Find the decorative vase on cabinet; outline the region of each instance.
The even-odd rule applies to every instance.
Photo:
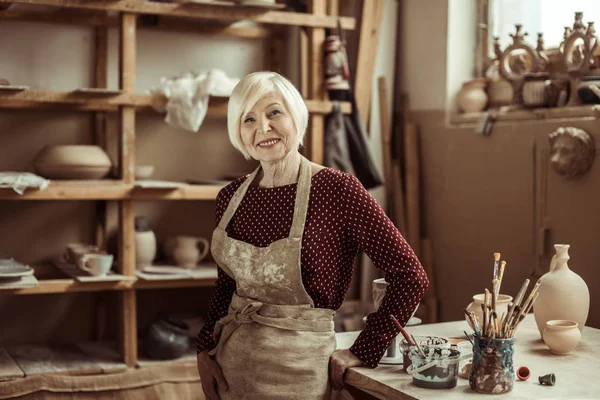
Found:
[[[552,259],[550,266],[550,271],[541,277],[542,281],[538,290],[539,296],[533,308],[536,321],[540,334],[543,334],[547,322],[551,320],[571,320],[577,322],[580,332],[584,328],[589,312],[590,298],[588,286],[583,279],[569,268],[567,262],[570,258],[568,252],[570,245],[562,244],[554,245],[556,252]]]

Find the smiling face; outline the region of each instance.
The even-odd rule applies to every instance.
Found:
[[[270,93],[265,96],[256,103],[252,109],[242,116],[240,129],[241,137],[245,149],[252,158],[259,161],[271,162],[283,159],[289,152],[298,148],[298,137],[292,116],[287,109],[282,96],[277,93]]]

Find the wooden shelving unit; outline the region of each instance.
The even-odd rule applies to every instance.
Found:
[[[356,22],[354,18],[336,16],[335,7],[323,0],[310,0],[308,13],[289,12],[279,7],[272,9],[198,0],[167,3],[138,0],[91,1],[85,0],[0,0],[0,19],[84,25],[95,30],[95,88],[80,88],[68,92],[37,90],[26,87],[0,87],[0,109],[26,110],[47,109],[92,112],[95,116],[95,136],[97,144],[105,146],[106,112],[118,113],[120,129],[118,159],[118,179],[95,181],[54,181],[44,190],[28,190],[21,196],[8,189],[0,189],[0,200],[80,200],[99,201],[99,205],[105,205],[104,201],[118,202],[119,230],[118,273],[127,278],[118,281],[104,282],[81,282],[71,278],[51,276],[37,273],[51,270],[52,266],[42,266],[35,269],[39,284],[34,288],[2,290],[0,295],[25,295],[82,292],[116,291],[119,295],[119,322],[118,353],[112,353],[112,368],[133,368],[142,364],[138,359],[136,294],[137,290],[213,286],[217,276],[194,279],[160,280],[145,280],[135,277],[134,205],[136,200],[214,200],[222,185],[188,185],[168,189],[142,188],[135,185],[133,173],[135,163],[136,113],[154,112],[151,106],[166,99],[135,93],[136,33],[138,28],[143,28],[215,34],[280,41],[283,26],[301,26],[309,28],[303,37],[300,59],[303,79],[302,89],[311,117],[308,134],[310,146],[309,158],[318,163],[323,163],[324,115],[331,111],[333,105],[327,100],[323,85],[323,48],[326,28],[336,28],[339,20],[343,29],[355,29]],[[106,69],[108,38],[107,29],[119,26],[119,91],[107,91],[107,74]],[[209,115],[226,116],[227,98],[211,98]],[[43,12],[10,9],[11,3],[54,6],[53,11]],[[260,24],[255,27],[230,27],[231,22],[247,20]],[[137,20],[140,15],[159,16],[156,25]],[[351,112],[349,103],[343,103],[342,112]],[[96,344],[96,350],[107,353],[101,344]],[[96,363],[92,369],[95,374],[98,370]],[[100,227],[100,239],[105,234]],[[336,6],[338,1],[330,0]]]

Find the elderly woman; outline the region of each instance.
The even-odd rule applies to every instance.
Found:
[[[251,175],[240,178],[220,191],[216,205],[216,229],[212,236],[211,252],[219,267],[217,281],[205,325],[197,338],[198,366],[204,392],[208,399],[323,399],[329,397],[331,388],[342,390],[344,372],[348,367],[364,365],[374,368],[398,332],[389,315],[394,315],[403,325],[413,315],[428,286],[428,280],[415,254],[375,200],[354,176],[310,162],[299,153],[308,122],[308,111],[300,94],[288,80],[273,72],[257,72],[247,76],[233,89],[228,108],[228,129],[231,142],[246,158],[258,160],[261,164]],[[349,287],[355,255],[362,249],[385,275],[389,285],[379,310],[369,315],[366,326],[350,349],[336,350],[333,316],[342,303]]]

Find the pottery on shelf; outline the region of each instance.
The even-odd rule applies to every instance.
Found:
[[[189,347],[189,341],[188,336],[189,326],[184,322],[163,314],[159,314],[158,318],[149,326],[147,336],[144,343],[146,356],[155,359],[175,359],[185,354]]]
[[[176,236],[166,240],[164,248],[165,254],[178,266],[186,268],[195,268],[199,262],[203,260],[207,255],[210,249],[210,245],[208,240],[202,237],[182,236]],[[200,243],[202,245],[202,249],[198,248]]]
[[[136,180],[150,179],[152,176],[154,172],[154,166],[152,165],[137,165],[135,168],[134,172],[134,176]]]
[[[464,83],[460,91],[458,92],[456,100],[460,110],[465,113],[470,113],[483,111],[486,107],[488,100],[488,96],[486,93],[486,79],[481,78],[468,81]]]
[[[101,147],[94,145],[47,145],[40,151],[36,155],[33,161],[33,166],[36,173],[41,176],[48,179],[101,179],[107,176],[110,171],[112,164],[110,158]]]
[[[546,323],[546,327],[543,333],[543,340],[550,349],[553,354],[562,355],[571,354],[581,339],[581,333],[578,328],[578,323],[574,321],[564,320],[551,320]]]
[[[1,78],[0,79],[0,85],[10,85],[10,82],[8,80]]]
[[[465,308],[469,311],[474,311],[480,322],[484,320],[482,311],[481,306],[484,302],[485,294],[478,294],[473,296],[473,301]],[[507,311],[509,304],[513,300],[512,296],[504,294],[499,294],[496,303],[496,312],[499,318]],[[471,329],[475,330],[468,318],[465,315],[465,319],[471,328]]]
[[[523,102],[526,107],[544,107],[547,103],[546,93],[550,84],[549,77],[547,73],[536,73],[534,74],[529,74],[525,76],[522,91]]]
[[[487,92],[489,100],[489,107],[495,108],[512,104],[513,96],[513,88],[512,84],[508,81],[504,79],[496,79],[494,80],[490,80],[488,84]]]
[[[140,269],[152,265],[157,253],[157,241],[154,232],[150,229],[146,218],[142,216],[138,216],[135,220],[135,243],[136,265],[136,269]]]
[[[539,332],[543,334],[547,322],[551,320],[571,320],[577,322],[580,332],[584,327],[589,313],[590,297],[588,286],[581,277],[570,269],[567,262],[570,258],[568,252],[570,246],[566,244],[554,244],[556,252],[552,259],[550,266],[550,271],[541,277],[542,281],[538,290],[539,295],[533,307],[535,317]]]

